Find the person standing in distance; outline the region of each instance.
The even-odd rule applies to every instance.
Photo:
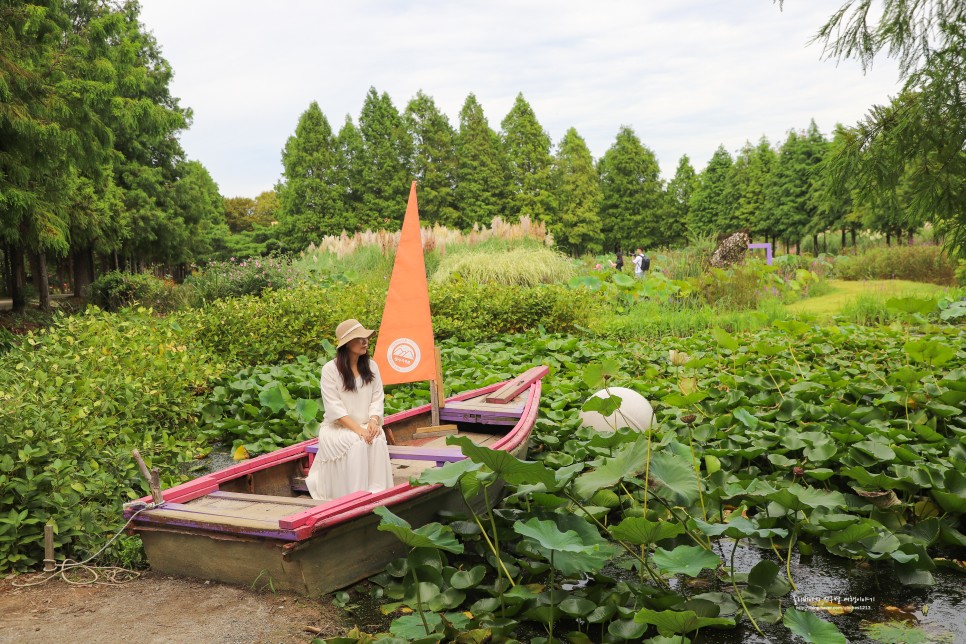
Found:
[[[649,264],[649,262],[644,254],[642,249],[638,247],[635,252],[635,256],[633,260],[634,268],[634,273],[636,278],[643,278]]]

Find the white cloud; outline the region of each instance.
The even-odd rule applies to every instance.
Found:
[[[764,135],[774,143],[783,140],[788,129],[804,129],[812,117],[826,133],[838,122],[852,123],[898,90],[895,64],[883,63],[864,76],[856,64],[822,61],[820,45],[805,46],[809,38],[839,5],[841,0],[789,0],[782,11],[766,0],[648,2],[639,0],[492,2],[370,0],[358,2],[204,0],[142,0],[142,22],[154,33],[175,74],[171,92],[195,112],[194,124],[181,138],[186,152],[207,167],[225,195],[253,196],[274,186],[281,174],[281,150],[310,101],[316,100],[336,131],[349,113],[356,120],[369,86],[388,93],[399,110],[422,88],[457,125],[459,110],[470,91],[476,95],[495,130],[521,91],[555,143],[574,126],[597,158],[608,149],[621,125],[629,125],[657,156],[665,175],[670,175],[684,153],[700,170],[720,143],[733,152]]]

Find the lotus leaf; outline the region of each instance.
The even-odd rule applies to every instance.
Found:
[[[938,504],[946,511],[961,514],[966,513],[966,475],[955,470],[948,470],[944,476],[942,489],[934,488],[930,491]]]
[[[415,614],[408,615],[395,619],[390,626],[390,632],[395,635],[408,641],[416,640],[425,637],[431,633],[442,624],[442,618],[435,613],[426,613],[424,616],[431,631],[426,631],[422,620],[419,615]]]
[[[719,346],[730,351],[737,351],[739,347],[738,341],[726,331],[717,327],[711,328],[711,334]]]
[[[587,599],[579,597],[568,597],[559,603],[559,607],[561,611],[573,617],[582,617],[589,614],[597,608],[597,604]]]
[[[790,607],[785,613],[783,619],[784,625],[795,634],[813,644],[846,644],[847,641],[835,625],[821,619],[809,611],[801,611]]]
[[[655,492],[660,494],[676,505],[689,506],[696,502],[699,497],[699,489],[692,463],[686,459],[666,451],[652,456],[649,473]]]
[[[845,508],[846,502],[845,498],[841,493],[826,491],[793,483],[787,488],[779,490],[766,496],[767,499],[774,501],[785,507],[796,510],[823,507],[831,509]]]
[[[419,548],[437,548],[458,554],[464,551],[463,545],[457,542],[451,528],[434,522],[413,530],[410,524],[384,507],[377,507],[372,511],[381,517],[378,530],[390,532],[410,547]]]
[[[614,537],[623,541],[637,545],[641,545],[655,543],[684,533],[684,528],[680,523],[667,521],[650,521],[642,517],[627,517],[611,530]]]
[[[770,560],[762,560],[757,563],[748,574],[747,580],[748,584],[762,588],[766,593],[768,597],[781,597],[787,594],[791,589],[791,584],[779,574],[779,566]]]
[[[703,570],[707,568],[716,569],[721,563],[720,557],[716,554],[698,546],[678,546],[670,551],[660,548],[656,548],[653,554],[653,560],[663,571],[673,574],[684,574],[694,578]]]
[[[645,469],[647,455],[647,440],[646,436],[640,436],[633,444],[621,446],[613,458],[605,458],[601,466],[592,471],[581,475],[574,482],[574,490],[579,498],[588,498],[594,495],[598,490],[614,486],[623,478],[634,475]]]
[[[744,517],[732,515],[727,523],[710,524],[699,519],[694,519],[695,526],[702,532],[709,536],[725,536],[736,539],[755,536],[763,538],[775,537],[787,537],[788,531],[782,528],[762,528]]]
[[[458,571],[454,573],[450,580],[450,584],[457,589],[466,589],[473,588],[483,580],[486,572],[485,566],[479,565],[467,571]]]
[[[506,451],[489,449],[475,444],[466,436],[449,436],[446,441],[448,445],[457,445],[468,458],[477,463],[481,463],[500,476],[508,483],[512,485],[527,483],[543,483],[549,491],[554,489],[556,481],[554,473],[542,463],[533,461],[522,461]]]
[[[735,619],[718,617],[713,618],[705,617],[699,617],[694,611],[674,611],[670,610],[656,611],[644,608],[635,615],[634,620],[640,623],[655,625],[661,635],[668,636],[675,634],[684,634],[708,626],[735,626]]]

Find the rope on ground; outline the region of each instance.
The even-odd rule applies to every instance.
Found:
[[[102,566],[88,565],[88,563],[97,557],[121,535],[141,512],[157,507],[160,504],[135,502],[124,505],[129,509],[138,508],[124,525],[107,543],[91,556],[81,562],[68,558],[56,565],[56,569],[49,573],[37,573],[44,578],[26,583],[11,582],[14,587],[29,587],[41,585],[54,578],[61,577],[66,583],[76,585],[92,585],[96,584],[119,585],[131,581],[140,577],[140,572],[119,566]],[[79,580],[70,578],[68,574],[74,574],[78,572],[88,577]]]

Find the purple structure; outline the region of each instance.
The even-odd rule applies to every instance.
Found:
[[[766,249],[766,261],[768,265],[772,265],[772,243],[753,243],[748,246],[749,249]]]

